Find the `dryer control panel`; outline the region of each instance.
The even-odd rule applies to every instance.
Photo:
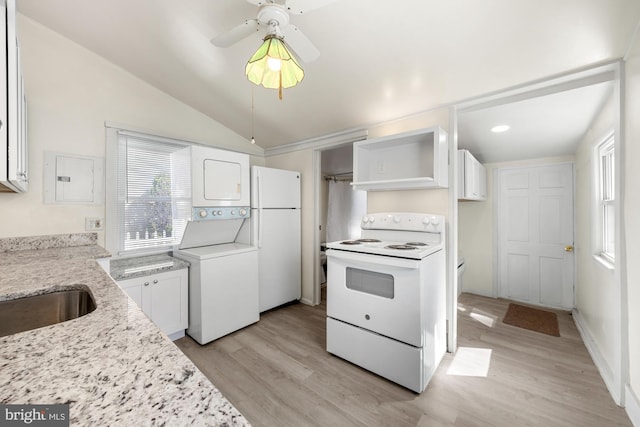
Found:
[[[240,207],[192,207],[192,220],[196,221],[207,220],[217,220],[240,219],[249,218],[251,210],[249,206],[244,206]]]

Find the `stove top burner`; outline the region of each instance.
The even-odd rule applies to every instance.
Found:
[[[408,242],[404,244],[407,245],[412,246],[416,246],[420,247],[423,246],[427,246],[427,244],[426,243],[418,242]]]
[[[352,240],[347,240],[349,241],[344,241],[340,242],[340,244],[345,245],[360,245],[361,243],[360,241]]]
[[[369,243],[377,243],[381,242],[381,240],[375,239],[357,239],[356,242]]]
[[[414,250],[419,249],[415,246],[413,246],[405,244],[395,244],[386,246],[384,247],[388,249],[407,250]]]

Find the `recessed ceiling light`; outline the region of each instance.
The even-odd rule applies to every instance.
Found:
[[[506,125],[498,125],[491,128],[491,131],[495,133],[499,133],[504,132],[510,129],[510,126]]]

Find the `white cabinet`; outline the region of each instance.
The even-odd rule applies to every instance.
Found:
[[[0,57],[0,79],[3,83],[0,88],[0,192],[23,192],[28,190],[27,117],[26,99],[23,81],[19,47],[16,30],[16,9],[15,0],[0,1],[2,8],[2,18],[0,18],[0,43],[4,52]]]
[[[146,315],[166,334],[174,340],[184,336],[184,331],[188,325],[188,269],[180,269],[141,277],[117,281],[118,285],[138,304]]]
[[[458,150],[458,199],[467,200],[486,200],[487,196],[487,187],[486,168],[467,150]]]
[[[401,190],[431,188],[446,188],[448,184],[448,154],[447,133],[439,127],[433,127],[354,143],[354,189],[371,191],[380,190]]]

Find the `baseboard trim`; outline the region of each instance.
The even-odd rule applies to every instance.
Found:
[[[632,423],[636,427],[640,427],[640,401],[634,392],[628,384],[625,388],[625,409]]]
[[[602,355],[586,323],[578,310],[575,308],[572,312],[573,318],[584,343],[606,386],[615,403],[621,405],[621,396],[617,389],[613,373]]]
[[[314,306],[313,302],[310,300],[306,298],[302,298],[301,297],[300,302],[306,305],[313,306]]]
[[[476,290],[469,289],[465,289],[463,288],[460,293],[467,293],[480,296],[496,299],[497,298],[496,295],[495,295],[491,293],[480,292]]]

